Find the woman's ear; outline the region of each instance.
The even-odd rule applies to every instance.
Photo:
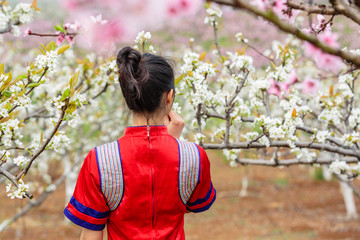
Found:
[[[171,104],[172,106],[172,103],[174,99],[173,100],[174,96],[174,90],[172,89],[167,93],[166,98],[166,102],[167,104]]]
[[[169,92],[165,93],[165,101],[166,107],[165,107],[167,115],[171,110],[174,99],[174,91],[172,88]]]

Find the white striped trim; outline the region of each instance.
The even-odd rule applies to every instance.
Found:
[[[198,149],[195,143],[190,142],[186,142],[177,140],[179,149],[179,194],[183,204],[186,204],[190,198],[194,190],[198,183],[201,169],[200,162],[200,154]]]
[[[109,143],[96,147],[96,154],[99,171],[100,177],[101,189],[107,201],[107,204],[110,210],[112,211],[116,209],[120,203],[123,195],[124,189],[123,171],[122,166],[119,144],[117,140],[113,142]]]

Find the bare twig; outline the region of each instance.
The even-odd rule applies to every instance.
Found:
[[[325,158],[318,158],[312,161],[307,161],[296,159],[277,160],[277,163],[276,161],[266,160],[262,159],[262,160],[251,159],[243,158],[240,158],[236,159],[236,162],[243,165],[254,165],[271,166],[275,166],[273,167],[279,166],[283,166],[300,165],[298,164],[305,165],[312,165],[316,164],[325,165],[330,164],[334,161],[333,159]],[[350,157],[347,157],[339,159],[348,163],[357,163],[359,159],[351,157]]]
[[[60,116],[56,125],[51,133],[42,146],[31,158],[28,163],[21,172],[17,175],[16,179],[18,180],[22,177],[26,175],[32,164],[37,157],[45,150],[47,146],[50,142],[53,137],[58,130],[64,118],[66,109],[67,109],[68,103],[69,103],[67,98],[64,106],[62,108],[61,116]]]
[[[76,167],[83,161],[80,157],[74,164],[71,169],[73,169],[71,171],[63,173],[64,174],[60,177],[51,185],[53,187],[49,187],[35,200],[31,200],[28,204],[28,205],[23,208],[17,213],[12,217],[1,222],[0,225],[0,232],[1,232],[7,228],[10,224],[14,222],[19,218],[26,214],[30,210],[33,208],[38,206],[47,199],[47,197],[59,187],[71,173],[75,171]]]
[[[351,156],[360,159],[360,150],[352,149],[345,149],[341,147],[323,143],[305,142],[295,142],[294,145],[299,148],[304,148],[317,150],[326,151],[339,154],[345,156]],[[255,148],[253,149],[267,148],[267,146],[256,142],[251,143],[247,142],[242,142],[238,143],[230,143],[226,145],[225,144],[209,143],[204,143],[202,148],[209,149],[246,149]],[[291,148],[288,142],[284,141],[272,141],[269,147],[276,147]]]
[[[48,34],[38,33],[31,32],[27,35],[32,35],[42,37],[57,37],[61,34],[50,34],[52,33]],[[67,33],[63,35],[67,36],[75,37],[75,36],[79,33]]]

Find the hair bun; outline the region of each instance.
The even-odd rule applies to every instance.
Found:
[[[123,48],[118,52],[117,57],[117,64],[120,70],[120,67],[122,64],[126,66],[130,65],[132,69],[136,72],[141,60],[141,54],[136,50],[128,46]]]
[[[117,64],[119,71],[119,80],[122,90],[127,92],[130,94],[134,95],[135,99],[139,99],[141,92],[141,86],[148,80],[149,74],[145,67],[143,66],[142,61],[142,55],[136,50],[128,46],[123,48],[118,52],[117,59]]]

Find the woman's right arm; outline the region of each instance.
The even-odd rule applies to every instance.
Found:
[[[103,230],[99,231],[95,231],[84,228],[82,228],[82,231],[81,235],[80,240],[103,240]]]
[[[174,111],[170,111],[165,118],[165,125],[167,126],[169,134],[177,139],[180,138],[182,131],[185,125],[184,120]]]

